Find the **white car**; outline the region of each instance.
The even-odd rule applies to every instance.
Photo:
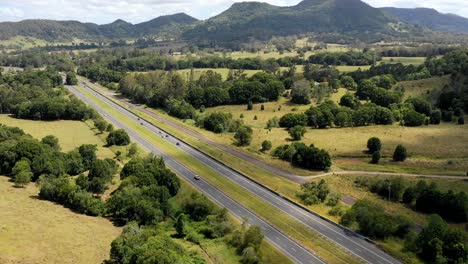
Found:
[[[195,175],[194,178],[195,180],[199,180],[202,178],[198,175]]]

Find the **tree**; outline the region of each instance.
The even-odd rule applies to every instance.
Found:
[[[94,121],[94,126],[98,129],[100,133],[102,133],[107,129],[108,125],[106,121],[100,118],[99,118],[95,120]]]
[[[272,142],[268,140],[264,140],[262,143],[262,151],[265,151],[263,152],[271,150],[272,146]]]
[[[44,144],[48,145],[54,149],[54,150],[59,151],[60,151],[59,139],[56,137],[52,135],[45,136],[47,137],[42,138],[41,142]]]
[[[129,144],[130,144],[130,138],[125,130],[121,129],[117,129],[119,130],[115,130],[109,133],[108,137],[106,139],[108,145],[110,146],[114,145],[121,146],[125,146]]]
[[[373,153],[377,151],[380,151],[382,146],[381,141],[380,139],[376,137],[372,137],[371,139],[370,137],[367,143],[368,152],[371,153]]]
[[[97,146],[95,145],[85,144],[86,145],[81,145],[78,150],[80,155],[81,155],[82,159],[83,166],[85,170],[86,170],[90,169],[92,165],[97,158],[96,154],[97,148]]]
[[[135,156],[137,154],[138,150],[138,146],[134,143],[130,144],[128,151],[128,156],[131,157]]]
[[[253,111],[253,105],[252,101],[249,101],[247,106],[247,110],[251,111],[252,109]]]
[[[291,95],[291,102],[298,104],[306,104],[306,105],[311,103],[310,98],[311,90],[311,86],[309,81],[305,80],[300,80],[295,82],[292,88]]]
[[[106,132],[112,132],[114,130],[114,126],[113,125],[109,123],[106,128]]]
[[[458,124],[460,125],[464,125],[465,123],[464,117],[462,116],[461,115],[458,119]]]
[[[23,186],[30,182],[33,175],[31,171],[30,163],[29,160],[23,158],[15,163],[15,165],[12,169],[12,172],[14,176],[14,182],[16,186],[21,187],[25,187]]]
[[[77,85],[78,81],[76,75],[76,73],[74,72],[67,72],[66,77],[66,84],[69,85]]]
[[[184,237],[186,234],[186,223],[185,225],[186,219],[186,215],[182,213],[177,217],[177,219],[174,225],[178,236],[180,237]]]
[[[401,162],[406,160],[407,156],[407,152],[406,148],[402,145],[398,145],[395,150],[393,156],[393,160],[397,162]]]
[[[251,127],[247,126],[240,126],[236,132],[234,136],[234,137],[236,141],[236,145],[241,146],[247,146],[251,144],[253,131]]]
[[[380,160],[381,156],[380,151],[375,151],[374,153],[373,151],[371,163],[374,164],[378,164]]]
[[[306,132],[306,128],[302,126],[298,125],[293,127],[292,126],[289,130],[289,133],[292,139],[295,141],[301,140],[301,139],[304,135]]]
[[[339,104],[342,106],[348,107],[352,109],[356,109],[359,107],[360,103],[360,101],[351,93],[347,92],[346,94],[341,97],[340,102]]]

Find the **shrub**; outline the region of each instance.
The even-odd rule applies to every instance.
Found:
[[[380,151],[376,151],[372,154],[372,158],[371,163],[374,164],[378,164],[380,160],[381,156]]]
[[[306,132],[306,128],[302,126],[297,125],[289,129],[289,133],[292,139],[292,140],[296,141],[301,140],[302,136],[303,137]]]
[[[296,126],[306,126],[307,124],[307,117],[306,115],[302,113],[298,114],[293,113],[289,113],[280,118],[279,122],[279,126],[285,128],[290,128]]]
[[[445,122],[452,122],[453,120],[453,111],[442,111],[442,120]]]
[[[249,101],[247,106],[247,110],[250,110],[248,111],[253,110],[253,105],[252,101]]]
[[[369,153],[373,153],[377,151],[380,151],[382,146],[381,141],[380,139],[376,137],[373,137],[368,139],[367,144],[368,151]]]
[[[261,107],[261,111],[264,111],[265,109],[265,107],[262,103]]]
[[[110,146],[114,145],[121,146],[125,146],[129,144],[130,144],[130,139],[126,131],[122,129],[118,129],[111,132],[109,134],[106,140],[108,145]]]
[[[305,205],[310,205],[322,203],[325,201],[330,191],[328,184],[322,179],[318,184],[314,182],[309,182],[301,185],[301,190],[302,191],[297,194],[298,199],[299,197]]]
[[[397,162],[401,162],[406,160],[407,156],[407,152],[406,148],[402,145],[398,145],[395,150],[393,156],[393,160]]]
[[[329,195],[326,201],[326,205],[331,207],[335,206],[340,202],[341,198],[341,194],[337,193],[333,193]]]
[[[268,140],[266,140],[262,142],[262,151],[267,151],[271,150],[272,146],[272,142]]]
[[[435,110],[431,112],[430,119],[430,123],[436,125],[440,124],[442,118],[442,114],[440,110]]]
[[[225,132],[229,129],[231,121],[232,121],[232,116],[230,113],[218,112],[214,112],[203,118],[202,123],[203,127],[206,129],[215,133],[221,133]]]
[[[406,126],[413,127],[420,126],[424,124],[426,118],[424,114],[421,114],[413,110],[408,110],[403,116],[404,125]]]
[[[279,119],[277,117],[273,117],[273,118],[267,121],[267,123],[266,128],[269,129],[276,127],[279,127]]]
[[[458,119],[458,124],[460,125],[464,125],[465,123],[464,117],[462,116],[461,115]]]

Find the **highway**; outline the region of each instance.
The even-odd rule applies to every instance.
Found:
[[[157,135],[162,135],[168,141],[174,144],[179,143],[178,147],[192,157],[202,162],[220,175],[227,178],[254,194],[259,198],[281,210],[305,226],[322,235],[365,262],[378,264],[399,263],[396,259],[383,252],[374,245],[366,241],[354,233],[326,221],[265,188],[219,162],[162,131],[157,127],[143,120],[139,120],[139,117],[90,88],[84,83],[79,84],[98,98],[116,110],[137,122],[141,122],[144,127]],[[68,87],[73,93],[93,107],[115,125],[126,130],[134,140],[155,154],[164,157],[168,166],[195,186],[212,199],[238,217],[247,217],[250,224],[258,225],[262,227],[268,240],[298,263],[324,263],[307,250],[290,239],[278,230],[259,218],[247,209],[234,201],[213,186],[202,180],[197,182],[193,178],[194,174],[178,162],[141,137],[126,125],[120,122],[73,87]]]

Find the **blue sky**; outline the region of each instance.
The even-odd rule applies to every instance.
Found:
[[[134,23],[143,22],[161,15],[166,15],[179,12],[183,12],[200,19],[204,19],[222,12],[235,2],[242,2],[235,0],[83,0],[79,1],[75,0],[0,0],[0,21],[16,21],[35,18],[62,20],[77,20],[85,22],[92,22],[100,24],[109,23],[119,18]],[[386,6],[405,7],[427,7],[434,8],[445,13],[452,13],[468,17],[468,5],[466,0],[423,0],[363,0],[369,4],[376,7]],[[301,0],[266,0],[262,1],[272,4],[284,6],[297,4]]]

